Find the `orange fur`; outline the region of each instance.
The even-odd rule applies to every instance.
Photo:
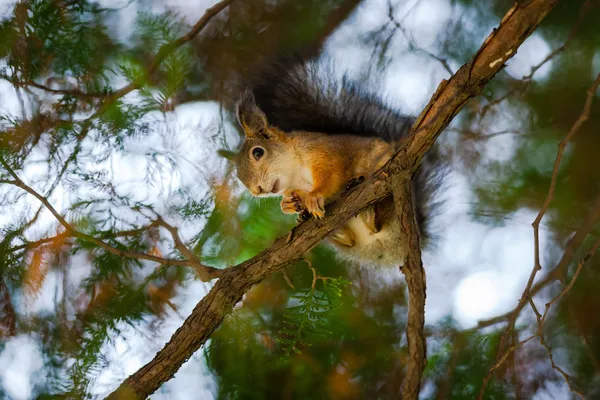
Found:
[[[301,131],[285,132],[269,124],[264,114],[256,105],[252,97],[246,93],[241,99],[237,110],[238,120],[246,135],[246,139],[235,159],[239,178],[254,196],[283,195],[280,205],[282,211],[287,214],[301,213],[305,208],[313,217],[324,218],[326,205],[336,200],[354,178],[369,176],[385,163],[393,154],[392,144],[375,137],[344,135],[330,135],[322,133]],[[403,251],[399,225],[390,222],[389,215],[393,202],[386,206],[365,210],[332,233],[329,239],[351,257],[367,258],[386,263],[397,262]]]

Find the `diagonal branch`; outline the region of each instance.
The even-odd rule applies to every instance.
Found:
[[[84,92],[80,90],[75,88],[71,89],[55,89],[51,87],[41,84],[31,80],[25,81],[19,81],[13,78],[4,75],[0,75],[0,78],[8,81],[12,83],[15,87],[19,88],[24,87],[31,87],[42,90],[49,93],[53,94],[62,95],[66,95],[86,100],[107,98],[110,95],[107,93]]]
[[[389,195],[392,184],[400,178],[408,179],[441,132],[469,99],[481,93],[484,87],[516,52],[518,48],[556,4],[558,0],[532,0],[526,3],[516,3],[486,40],[471,61],[463,66],[447,81],[443,81],[428,105],[418,118],[413,128],[414,134],[408,138],[403,149],[386,165],[382,171],[346,193],[327,210],[328,216],[322,221],[309,220],[295,229],[291,235],[279,237],[273,245],[256,256],[234,267],[227,269],[206,296],[197,304],[192,313],[153,360],[128,377],[107,399],[143,399],[153,393],[166,381],[170,379],[187,359],[206,342],[223,319],[248,290],[271,274],[302,258],[302,254],[314,247],[333,230],[361,210]]]
[[[507,327],[501,338],[497,359],[501,358],[508,338],[513,330],[517,319],[521,311],[526,305],[529,298],[535,294],[532,288],[536,275],[542,268],[540,262],[539,227],[540,223],[547,211],[554,196],[560,164],[567,144],[576,134],[585,121],[589,118],[592,103],[600,83],[600,73],[587,91],[587,95],[583,110],[567,134],[561,141],[554,165],[549,191],[537,216],[532,224],[534,232],[534,265],[525,288],[516,308],[509,313]],[[600,217],[600,194],[595,201],[583,224],[568,243],[562,258],[558,265],[548,273],[543,282],[539,282],[537,286],[538,290],[558,278],[563,276],[575,253]]]
[[[539,313],[531,297],[526,300],[531,306],[536,316],[538,327],[536,334],[518,343],[518,346],[512,345],[507,348],[503,355],[498,357],[497,361],[485,377],[479,393],[478,400],[482,399],[487,385],[493,374],[508,358],[508,356],[514,352],[516,348],[537,337],[540,339],[540,343],[544,346],[549,356],[552,367],[560,373],[565,379],[570,390],[583,398],[581,394],[573,388],[570,379],[571,377],[563,370],[555,364],[551,350],[544,338],[543,332],[543,328],[548,312],[552,305],[559,301],[566,293],[570,291],[577,279],[583,267],[596,252],[600,246],[600,238],[592,246],[588,252],[579,262],[576,270],[569,284],[555,297],[545,305],[545,310],[543,316]],[[489,321],[495,321],[500,322],[509,318],[511,313],[488,320]],[[599,368],[593,354],[591,354],[592,362]],[[588,345],[586,338],[583,338],[585,344]],[[511,331],[514,333],[514,329]]]
[[[194,268],[199,272],[200,276],[203,281],[208,281],[221,275],[222,270],[202,265],[196,257],[190,258],[183,260],[167,259],[144,253],[137,252],[118,249],[97,238],[79,231],[74,228],[51,204],[48,199],[23,182],[8,164],[4,160],[0,158],[0,163],[15,180],[10,181],[4,180],[0,182],[3,183],[11,184],[24,190],[38,199],[52,214],[66,230],[70,235],[87,241],[96,245],[113,254],[121,257],[134,258],[157,262],[164,265],[170,265],[189,266]]]
[[[235,1],[236,0],[222,0],[206,10],[204,14],[196,23],[190,31],[186,34],[173,41],[161,46],[159,50],[147,70],[147,76],[153,75],[157,70],[160,65],[173,51],[192,40],[202,31],[212,18]],[[112,95],[108,97],[107,101],[111,102],[133,91],[141,86],[141,82],[132,82],[127,85],[115,91]]]
[[[15,246],[7,250],[7,253],[13,253],[22,250],[30,250],[46,244],[61,241],[67,238],[74,236],[66,230],[54,236],[44,238],[34,241]],[[104,234],[100,233],[101,236],[114,238],[119,237],[134,236],[148,230],[153,227],[158,225],[157,220],[148,225],[134,229],[108,233]],[[42,204],[42,209],[45,207]]]

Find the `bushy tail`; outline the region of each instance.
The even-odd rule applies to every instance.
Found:
[[[325,61],[285,55],[252,72],[244,79],[244,84],[252,89],[257,104],[265,114],[269,123],[285,131],[310,131],[331,134],[350,134],[359,136],[378,137],[389,142],[395,142],[408,134],[415,119],[402,114],[385,103],[382,97],[370,92],[366,83],[353,81],[345,74],[341,76],[337,75],[334,64],[331,60]],[[413,177],[413,189],[417,219],[425,244],[431,241],[430,216],[435,213],[440,203],[435,200],[441,184],[444,169],[437,149],[433,148],[425,157],[421,165]]]
[[[340,78],[336,77],[332,62],[320,62],[313,59],[305,60],[298,56],[281,56],[257,72],[252,73],[249,80],[258,105],[265,113],[270,123],[285,131],[297,130],[314,131],[331,134],[349,134],[381,138],[390,142],[409,132],[412,123],[412,119],[399,113],[385,104],[381,97],[366,91],[365,84],[360,85],[354,82],[345,75]]]

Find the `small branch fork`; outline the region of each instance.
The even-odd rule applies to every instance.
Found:
[[[555,160],[549,190],[541,208],[532,225],[534,232],[534,266],[530,274],[527,284],[515,309],[503,316],[493,318],[487,322],[496,323],[508,319],[508,325],[501,339],[497,359],[497,364],[506,358],[507,353],[513,351],[512,346],[504,351],[508,339],[514,331],[517,318],[524,307],[530,304],[538,320],[538,332],[536,336],[540,338],[540,342],[547,350],[553,367],[564,376],[571,391],[583,397],[580,393],[573,388],[568,375],[554,363],[552,354],[544,339],[542,328],[550,306],[560,299],[571,288],[583,265],[598,248],[598,242],[592,247],[592,251],[581,261],[571,282],[559,296],[546,305],[546,309],[543,316],[539,314],[532,300],[532,296],[544,287],[555,280],[559,279],[564,282],[564,277],[575,253],[579,248],[596,223],[600,218],[600,194],[595,200],[590,211],[586,216],[582,225],[568,243],[561,259],[557,265],[547,274],[546,278],[533,289],[533,283],[537,274],[542,268],[540,260],[539,226],[554,197],[560,164],[567,144],[572,140],[583,124],[589,117],[592,103],[600,83],[600,73],[591,85],[588,89],[583,109],[567,134],[559,143],[557,156]],[[483,396],[489,377],[486,377],[480,391],[479,400]],[[478,324],[478,328],[485,326],[485,322]],[[492,370],[487,375],[491,376]]]
[[[22,181],[10,166],[4,160],[0,158],[0,163],[14,180],[2,180],[0,183],[9,184],[20,188],[37,198],[52,214],[65,229],[65,232],[52,238],[44,239],[11,249],[11,252],[34,245],[37,246],[55,240],[59,237],[64,236],[70,236],[85,240],[96,245],[113,254],[118,256],[145,260],[157,262],[163,265],[172,265],[187,266],[195,268],[202,280],[207,281],[218,277],[222,274],[222,270],[206,266],[200,263],[196,256],[186,247],[179,236],[177,228],[167,224],[160,216],[156,222],[157,225],[162,226],[170,232],[176,247],[186,259],[182,260],[171,259],[167,259],[149,254],[138,252],[121,250],[111,246],[102,240],[77,230],[54,208],[47,198],[43,196]]]
[[[600,246],[600,238],[594,244],[589,251],[579,262],[574,275],[569,284],[555,297],[545,305],[545,310],[543,315],[540,314],[531,297],[526,300],[531,306],[536,316],[537,322],[537,330],[536,334],[531,336],[515,345],[514,344],[508,347],[502,356],[499,357],[484,379],[478,398],[479,400],[483,399],[483,395],[486,387],[494,372],[508,359],[510,354],[514,352],[519,347],[535,338],[539,338],[542,345],[547,351],[553,368],[557,370],[560,374],[564,376],[570,390],[584,399],[582,394],[573,388],[570,381],[571,377],[559,367],[555,364],[551,350],[544,337],[543,331],[543,327],[550,308],[562,298],[565,294],[569,292],[574,285],[583,267],[596,252]]]
[[[437,61],[442,65],[444,69],[448,72],[449,76],[452,76],[454,73],[447,60],[417,45],[413,37],[409,34],[404,26],[395,18],[394,13],[394,8],[392,4],[391,0],[388,0],[388,18],[393,25],[395,29],[397,29],[401,32],[408,42],[409,50],[414,51],[420,52]]]

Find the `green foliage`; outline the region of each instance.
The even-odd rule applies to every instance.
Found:
[[[428,379],[434,381],[438,390],[436,396],[444,396],[431,398],[445,398],[463,400],[477,398],[483,381],[492,365],[496,362],[495,358],[500,338],[500,332],[493,332],[489,334],[483,334],[476,332],[464,334],[459,331],[454,321],[447,319],[439,324],[437,328],[447,333],[442,341],[429,345],[428,363],[424,375]],[[511,399],[510,387],[494,377],[486,387],[484,399]],[[486,366],[482,368],[477,366]]]
[[[305,336],[327,336],[333,333],[326,329],[326,320],[334,309],[339,307],[342,295],[342,289],[352,283],[344,278],[329,278],[317,277],[314,271],[315,275],[311,289],[304,289],[291,296],[293,303],[299,304],[287,308],[283,315],[283,323],[285,326],[279,330],[279,335],[276,339],[282,346],[283,351],[288,355],[292,352],[297,354],[301,354],[300,346],[311,346],[310,340]],[[322,291],[316,288],[317,281],[321,281],[323,287]]]
[[[103,71],[111,53],[119,48],[108,35],[103,15],[94,4],[83,1],[72,7],[64,7],[61,3],[41,0],[34,0],[21,3],[16,6],[14,17],[11,21],[4,21],[2,30],[8,34],[4,36],[2,53],[8,60],[8,66],[14,69],[20,79],[27,81],[45,77],[51,72],[64,77],[70,76],[85,83],[85,89],[93,91],[101,90],[107,82]]]

